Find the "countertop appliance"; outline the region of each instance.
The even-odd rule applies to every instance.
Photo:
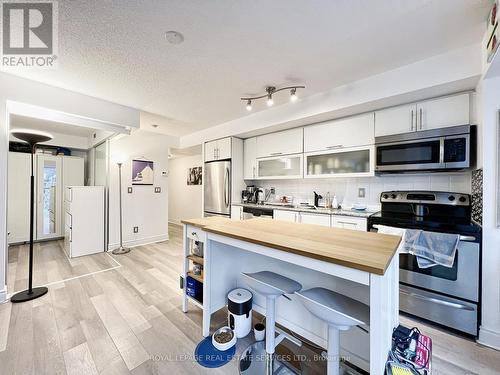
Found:
[[[256,203],[256,187],[252,185],[249,185],[243,190],[241,196],[243,204],[244,203]]]
[[[231,160],[224,160],[222,161],[213,161],[205,163],[204,200],[204,207],[205,217],[210,216],[225,216],[230,217],[231,197]]]
[[[369,230],[375,231],[378,225],[383,225],[401,228],[416,229],[433,232],[459,234],[460,238],[453,266],[449,268],[439,265],[424,269],[419,269],[416,257],[410,254],[400,254],[400,311],[425,319],[474,336],[478,335],[480,297],[479,290],[481,270],[481,227],[471,221],[471,198],[469,194],[427,191],[390,191],[381,193],[381,211],[370,216],[368,220]]]
[[[245,220],[251,219],[255,217],[267,218],[272,219],[273,217],[273,208],[271,207],[251,207],[243,206],[243,215],[242,219]]]
[[[472,125],[459,126],[378,137],[375,138],[376,156],[376,163],[375,172],[380,173],[392,173],[401,172],[457,170],[469,168],[474,166],[476,150],[476,127]]]
[[[237,288],[228,293],[228,325],[234,332],[237,338],[241,338],[246,336],[250,333],[252,326],[252,304],[253,296],[251,292],[242,288]]]

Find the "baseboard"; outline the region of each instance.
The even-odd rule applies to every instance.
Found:
[[[0,303],[2,303],[6,301],[7,297],[7,286],[5,285],[3,289],[4,290],[0,290]]]
[[[146,245],[165,241],[169,240],[169,238],[168,234],[164,234],[164,235],[155,236],[143,238],[135,240],[124,241],[123,246],[132,248],[134,247]],[[109,244],[108,248],[108,252],[109,251],[113,250],[119,247],[119,243],[114,243],[116,244]]]
[[[486,346],[493,348],[497,350],[500,350],[500,332],[493,331],[488,329],[484,327],[480,327],[479,332],[479,337],[477,341],[479,343]]]

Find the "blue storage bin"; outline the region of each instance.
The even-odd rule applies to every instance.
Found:
[[[186,281],[186,294],[201,303],[203,302],[203,283],[200,282],[189,276],[187,276]]]

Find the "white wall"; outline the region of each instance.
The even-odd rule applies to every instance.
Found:
[[[122,165],[123,230],[123,241],[125,246],[133,246],[160,241],[168,240],[168,177],[162,176],[162,172],[168,172],[168,153],[170,137],[139,130],[129,135],[124,135],[113,138],[110,142],[110,153],[112,159],[114,154],[125,154],[128,161]],[[116,164],[111,163],[110,167],[109,204],[109,244],[110,249],[116,248],[119,242],[119,205],[118,182],[118,168]],[[132,185],[132,162],[133,158],[138,159],[142,158],[154,161],[154,186],[149,186]],[[154,187],[161,187],[161,193],[154,193]],[[139,227],[139,233],[133,233],[133,226]],[[128,186],[133,188],[133,193],[129,194],[127,190]]]
[[[344,203],[344,206],[351,206],[355,203],[361,203],[369,206],[378,206],[381,191],[400,190],[419,190],[450,191],[471,194],[471,172],[463,172],[465,173],[404,175],[375,177],[351,178],[311,179],[283,180],[258,180],[246,183],[266,188],[275,187],[277,195],[289,195],[294,197],[294,203],[306,202],[313,203],[313,190],[325,197],[327,192],[330,192],[332,198],[335,193],[339,203]],[[364,188],[366,193],[365,198],[358,198],[358,188]]]
[[[203,185],[187,185],[187,176],[188,168],[202,166],[202,154],[196,155],[180,157],[170,160],[169,165],[169,222],[179,224],[182,219],[198,218],[203,216],[202,203]]]
[[[485,80],[478,86],[479,108],[481,113],[480,120],[482,124],[483,184],[483,253],[482,314],[482,321],[480,329],[479,342],[500,349],[500,230],[497,226],[497,198],[498,174],[498,156],[500,151],[497,144],[498,134],[500,103],[500,77]]]
[[[7,226],[7,158],[9,133],[8,124],[7,101],[14,101],[24,103],[78,116],[79,120],[86,119],[98,120],[119,126],[135,128],[139,127],[139,111],[131,108],[95,98],[18,77],[4,73],[0,73],[0,301],[4,300],[7,292],[6,287],[7,239],[6,240]]]

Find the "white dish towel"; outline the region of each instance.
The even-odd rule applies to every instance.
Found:
[[[459,235],[452,234],[431,232],[419,230],[398,228],[388,226],[378,225],[378,232],[381,233],[401,236],[402,240],[398,248],[398,253],[408,253],[416,256],[419,268],[427,268],[438,265],[450,268],[453,266],[458,245],[460,239]]]

